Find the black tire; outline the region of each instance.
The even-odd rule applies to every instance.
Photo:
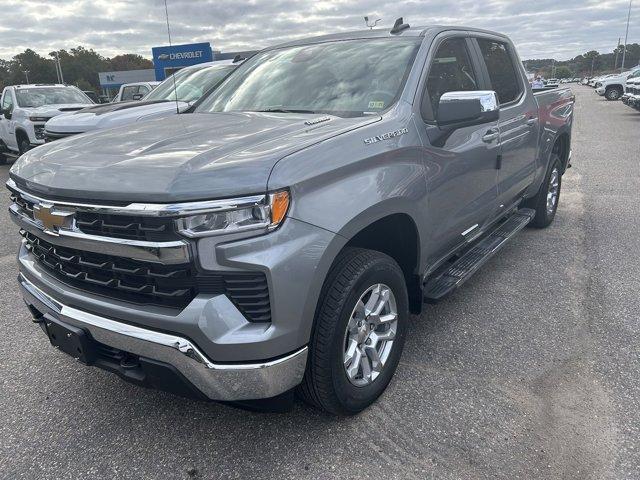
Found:
[[[20,155],[24,154],[25,153],[29,150],[31,149],[31,145],[28,139],[24,137],[26,136],[20,135],[18,139],[19,143],[18,148],[19,146],[19,151]]]
[[[553,221],[556,214],[560,198],[562,179],[561,161],[558,155],[553,153],[550,160],[550,164],[544,180],[537,194],[523,203],[525,207],[534,209],[536,213],[534,218],[529,224],[530,227],[541,228],[547,228]],[[557,172],[557,196],[555,204],[550,211],[547,207],[548,196],[551,186],[551,180],[555,172]]]
[[[7,162],[7,157],[4,155],[5,154],[0,152],[0,165],[5,165]]]
[[[377,251],[350,248],[342,252],[333,265],[325,281],[316,311],[314,328],[309,347],[309,357],[303,381],[298,388],[298,395],[309,404],[334,415],[353,415],[368,407],[383,393],[394,374],[403,349],[409,313],[408,295],[404,275],[397,263],[390,257]],[[389,287],[395,298],[397,310],[397,320],[396,334],[387,359],[378,376],[368,385],[356,386],[349,380],[344,365],[345,336],[348,322],[360,297],[372,286],[380,283]]]
[[[614,101],[619,100],[622,95],[622,90],[618,87],[614,87],[607,89],[605,93],[605,98],[609,101]]]

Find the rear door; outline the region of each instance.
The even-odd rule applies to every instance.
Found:
[[[497,93],[500,104],[500,118],[499,122],[500,140],[500,161],[498,167],[498,192],[499,208],[507,209],[520,199],[534,178],[537,150],[538,113],[537,104],[530,89],[526,87],[523,67],[511,44],[503,38],[489,35],[474,35],[477,51],[482,61],[485,74],[489,82],[489,88]]]
[[[486,81],[480,70],[480,63],[466,32],[451,32],[436,38],[427,66],[426,78],[422,95],[422,110],[417,121],[422,123],[420,131],[423,136],[423,156],[427,173],[429,196],[428,222],[430,229],[429,263],[437,262],[478,233],[495,213],[497,198],[497,174],[496,165],[498,150],[497,122],[461,128],[453,132],[441,147],[432,145],[426,133],[429,126],[434,125],[440,98],[445,92],[486,90]]]

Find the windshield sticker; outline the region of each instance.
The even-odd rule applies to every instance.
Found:
[[[383,109],[384,107],[384,101],[370,101],[368,105],[368,108],[371,109]]]

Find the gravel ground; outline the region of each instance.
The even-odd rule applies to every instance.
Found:
[[[0,479],[86,479],[343,478],[430,479],[517,478],[640,479],[640,255],[640,221],[636,210],[640,200],[640,114],[619,103],[605,102],[588,87],[576,86],[577,105],[573,141],[573,168],[565,175],[560,208],[554,225],[545,231],[526,230],[449,299],[412,319],[407,344],[397,375],[384,395],[372,408],[353,418],[332,419],[298,402],[287,414],[257,414],[213,403],[198,403],[129,385],[100,370],[84,367],[52,349],[37,325],[33,325],[18,293],[14,256],[19,236],[7,215],[8,195],[0,196],[0,259],[2,291],[0,353]],[[1,166],[0,180],[7,179],[8,166]]]

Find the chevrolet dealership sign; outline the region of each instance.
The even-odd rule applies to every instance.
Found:
[[[158,47],[154,47],[152,51],[157,80],[161,80],[165,79],[167,75],[180,68],[201,63],[208,62],[213,60],[212,50],[209,42],[205,43],[191,44]]]

